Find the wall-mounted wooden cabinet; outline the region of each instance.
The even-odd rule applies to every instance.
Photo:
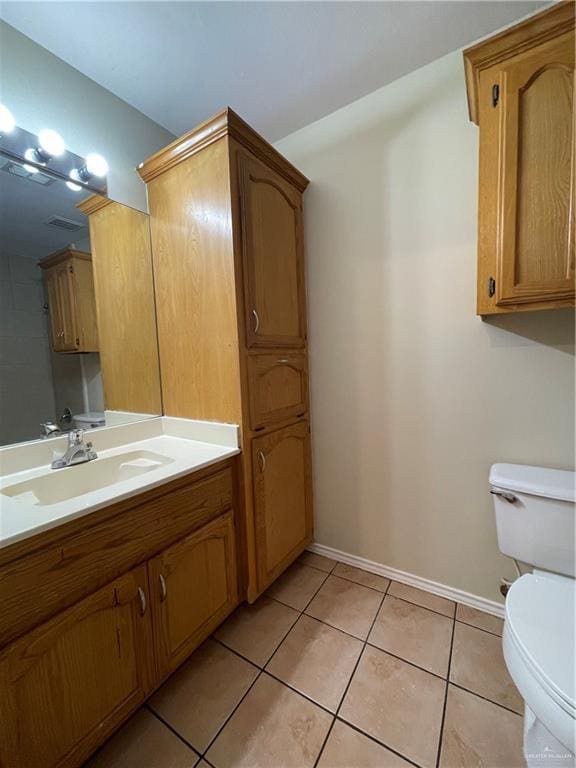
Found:
[[[235,528],[233,462],[221,464],[132,498],[5,548],[0,554],[0,765],[4,768],[76,768],[123,723],[163,681],[236,607],[238,600]]]
[[[91,254],[71,249],[66,249],[43,259],[38,263],[44,272],[44,278],[47,290],[53,351],[57,352],[76,353],[98,351],[98,338]]]
[[[248,567],[242,570],[242,595],[253,601],[312,541],[312,506],[308,406],[306,310],[303,244],[302,197],[309,181],[229,108],[145,161],[138,171],[148,184],[163,400],[166,415],[237,423],[241,426],[244,523],[240,536]]]
[[[481,315],[570,306],[575,306],[575,143],[574,116],[575,12],[574,3],[564,2],[464,52],[471,119],[479,125],[480,135],[478,266],[477,312]]]

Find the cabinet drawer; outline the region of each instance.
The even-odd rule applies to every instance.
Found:
[[[248,368],[251,427],[256,429],[272,423],[306,414],[308,397],[307,366],[306,356],[302,354],[286,354],[278,353],[253,356],[248,356]]]
[[[231,507],[232,503],[232,469],[228,467],[195,482],[176,481],[173,488],[155,489],[151,498],[139,504],[133,498],[131,506],[125,502],[119,504],[118,514],[108,515],[103,521],[91,524],[87,517],[82,531],[61,539],[52,545],[8,563],[0,569],[0,647],[83,597]]]
[[[233,513],[228,512],[167,549],[148,563],[156,654],[160,677],[163,678],[179,665],[223,620],[237,606],[238,599],[235,543]]]

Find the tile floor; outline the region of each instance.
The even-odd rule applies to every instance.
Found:
[[[87,764],[86,768],[343,768],[515,768],[522,765],[522,701],[507,672],[501,650],[502,621],[490,615],[312,553],[306,553],[252,606],[242,605]]]

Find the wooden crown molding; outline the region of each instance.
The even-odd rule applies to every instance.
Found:
[[[470,47],[463,52],[469,112],[470,120],[479,124],[479,111],[478,96],[480,75],[481,71],[506,60],[524,51],[575,28],[575,3],[571,0],[561,0],[561,2],[490,38]]]
[[[114,202],[108,198],[97,194],[93,194],[76,204],[76,208],[88,216]]]
[[[41,259],[38,264],[43,270],[54,266],[72,257],[88,261],[91,261],[91,253],[70,248],[66,248],[51,254]]]
[[[224,136],[230,136],[275,170],[303,193],[310,181],[280,154],[262,137],[257,133],[229,107],[227,107],[189,132],[162,149],[140,164],[137,171],[146,183]]]

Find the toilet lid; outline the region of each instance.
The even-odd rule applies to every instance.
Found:
[[[559,704],[574,716],[575,700],[575,617],[576,583],[574,579],[552,575],[526,574],[515,581],[509,591],[506,601],[506,620],[509,631],[519,651],[540,683]]]

